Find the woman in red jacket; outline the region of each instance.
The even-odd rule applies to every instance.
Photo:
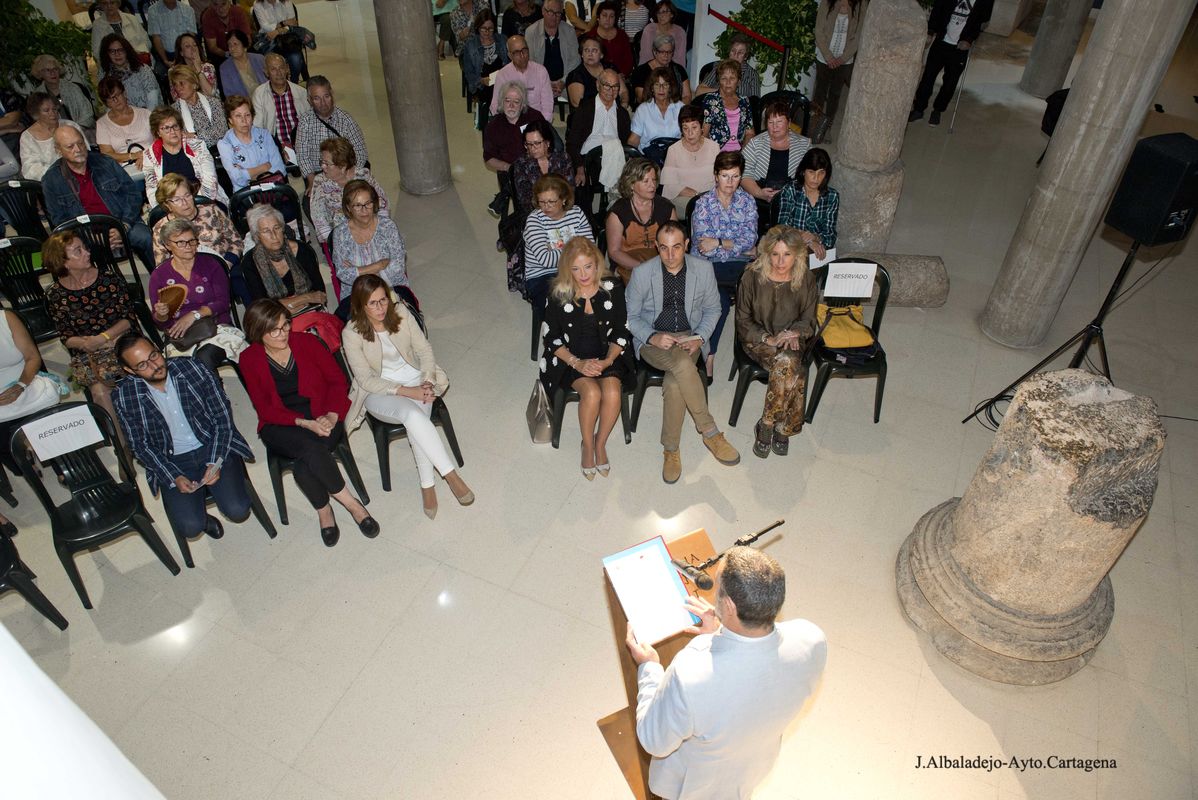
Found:
[[[348,489],[332,453],[347,435],[343,421],[350,407],[346,377],[322,343],[312,334],[291,331],[290,316],[285,307],[275,299],[259,299],[248,308],[244,318],[244,330],[251,345],[241,355],[240,364],[247,390],[259,418],[258,435],[271,451],[295,460],[293,472],[297,484],[317,511],[324,545],[331,547],[338,542],[339,532],[329,498],[335,499],[349,511],[363,534],[372,539],[380,533],[380,526]]]

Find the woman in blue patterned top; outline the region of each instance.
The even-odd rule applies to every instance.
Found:
[[[748,261],[753,258],[757,237],[757,210],[755,201],[740,185],[745,163],[740,152],[723,152],[716,156],[714,164],[715,188],[699,197],[690,218],[692,253],[712,261],[720,296],[721,312],[711,337],[707,368],[708,376],[712,374],[715,354],[721,332],[730,309],[732,296]]]
[[[235,95],[226,99],[225,106],[229,129],[217,144],[222,164],[229,176],[235,191],[244,188],[263,174],[274,172],[285,176],[286,170],[282,157],[270,133],[263,129],[253,126],[253,112],[251,102],[246,96]]]
[[[831,159],[823,148],[813,148],[806,153],[798,168],[798,183],[789,185],[783,190],[779,205],[779,224],[794,227],[801,232],[804,243],[821,260],[826,257],[826,251],[836,247],[839,198],[837,190],[829,187],[832,170]]]
[[[751,107],[748,98],[737,94],[740,78],[740,64],[730,58],[716,65],[720,90],[703,95],[704,126],[703,134],[717,143],[723,152],[738,151],[754,136]]]
[[[419,302],[410,288],[406,267],[406,250],[403,238],[394,222],[385,214],[380,214],[380,197],[372,184],[362,179],[356,179],[347,183],[343,192],[342,207],[345,219],[334,227],[330,239],[333,262],[337,277],[343,286],[350,287],[360,275],[378,274],[399,296],[418,312]],[[349,316],[351,293],[345,292],[336,314],[345,322]]]

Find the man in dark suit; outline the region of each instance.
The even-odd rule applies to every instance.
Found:
[[[938,125],[942,114],[948,107],[965,67],[971,47],[990,17],[993,9],[993,0],[936,0],[928,18],[928,34],[931,46],[927,53],[925,67],[916,91],[908,122],[923,118],[937,76],[943,71],[942,86],[934,101],[933,110],[928,121],[931,126]]]

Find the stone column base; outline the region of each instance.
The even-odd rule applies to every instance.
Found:
[[[864,171],[838,161],[834,165],[837,189],[840,195],[840,236],[838,240],[838,252],[884,252],[890,235],[902,189],[904,173],[903,163],[900,159],[886,169],[875,171]]]
[[[1000,604],[977,589],[954,559],[947,546],[952,540],[953,513],[960,499],[956,497],[925,513],[904,543],[896,560],[896,581],[899,600],[911,621],[929,637],[939,652],[967,670],[991,680],[1018,685],[1039,685],[1059,681],[1083,668],[1110,627],[1114,609],[1113,590],[1106,576],[1083,605],[1065,614],[1047,616],[1026,614]]]

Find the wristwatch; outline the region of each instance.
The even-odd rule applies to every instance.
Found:
[[[197,310],[192,312],[195,320],[200,321],[203,317],[203,315]]]

